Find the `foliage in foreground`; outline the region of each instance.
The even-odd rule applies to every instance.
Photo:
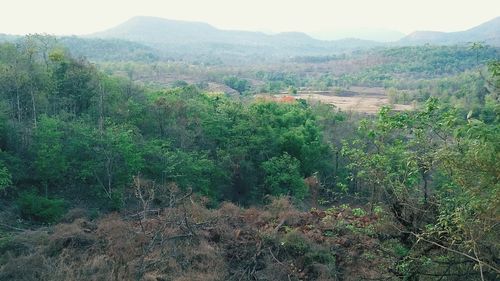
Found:
[[[400,245],[389,237],[385,242],[376,237],[373,231],[384,223],[376,217],[365,215],[361,217],[352,215],[350,208],[321,211],[301,212],[292,207],[288,199],[275,199],[261,209],[243,209],[231,203],[224,203],[219,209],[207,209],[196,199],[171,186],[166,196],[170,198],[157,213],[138,212],[127,216],[110,214],[94,222],[80,215],[65,216],[65,222],[46,229],[19,233],[0,246],[0,280],[177,280],[358,280],[362,278],[397,278],[387,270],[398,258],[391,253]],[[17,269],[19,264],[31,265],[21,272]]]

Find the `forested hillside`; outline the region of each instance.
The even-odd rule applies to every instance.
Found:
[[[209,64],[167,58],[152,47],[120,40],[68,38],[57,39],[42,35],[31,35],[0,45],[0,280],[465,280],[497,280],[500,276],[499,249],[500,151],[500,73],[499,48],[478,44],[471,46],[433,46],[381,48],[322,56],[295,56],[265,64],[260,61],[242,67],[224,62]],[[302,99],[299,91],[321,90],[339,96],[360,86],[381,88],[392,103],[414,104],[413,110],[397,111],[382,105],[376,115],[340,110],[334,105]],[[234,89],[229,94],[210,88],[215,84]],[[286,96],[273,96],[284,91]]]
[[[345,39],[333,41],[324,41],[315,39],[304,33],[298,32],[283,32],[275,34],[267,34],[259,32],[232,30],[221,30],[206,23],[172,20],[154,17],[133,17],[117,26],[104,31],[88,35],[93,38],[128,40],[141,43],[157,49],[163,51],[189,57],[195,55],[228,57],[233,56],[248,60],[256,56],[284,58],[288,56],[302,54],[319,55],[334,52],[343,52],[353,49],[364,49],[382,44],[377,42],[358,39]]]

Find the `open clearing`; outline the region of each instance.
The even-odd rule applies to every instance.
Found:
[[[311,102],[320,102],[334,105],[344,111],[350,111],[368,113],[372,114],[378,112],[381,107],[389,104],[393,109],[398,111],[413,110],[415,106],[400,104],[390,104],[389,100],[385,92],[384,88],[368,87],[352,87],[348,90],[336,91],[300,91],[292,98],[299,99],[304,99]],[[287,93],[282,93],[271,96],[275,98],[280,99],[291,95]]]

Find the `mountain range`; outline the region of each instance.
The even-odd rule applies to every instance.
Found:
[[[482,42],[489,45],[500,46],[500,16],[477,26],[464,31],[454,32],[421,31],[416,31],[401,39],[398,43],[407,45],[416,44],[448,45],[453,44],[460,44],[474,42]]]
[[[383,46],[388,47],[430,44],[437,45],[470,44],[470,42],[479,42],[494,46],[500,46],[500,16],[482,24],[463,31],[455,32],[416,31],[398,40],[390,42],[383,42],[350,38],[335,40],[322,40],[316,39],[305,33],[297,32],[286,32],[274,34],[259,32],[231,30],[223,30],[202,22],[196,22],[172,20],[154,17],[139,16],[132,18],[117,26],[103,31],[83,36],[69,36],[59,37],[59,42],[68,47],[73,54],[95,60],[151,61],[167,59],[185,59],[196,62],[206,63],[234,62],[239,63],[271,60],[289,57],[314,56],[327,56]],[[0,34],[0,42],[18,40],[21,36]],[[397,33],[385,33],[394,38],[402,37]]]
[[[260,32],[229,30],[221,30],[206,23],[198,22],[179,21],[153,17],[141,17],[132,18],[125,22],[111,29],[88,35],[92,38],[119,39],[137,42],[159,49],[166,50],[170,52],[183,52],[187,50],[198,52],[204,51],[211,54],[215,52],[266,54],[295,55],[299,54],[308,55],[327,53],[378,46],[383,44],[379,42],[351,38],[333,41],[326,41],[315,39],[305,33],[297,32],[286,32],[274,34],[268,34]]]
[[[162,46],[202,44],[217,44],[240,45],[257,47],[262,46],[270,47],[274,46],[278,48],[286,47],[291,48],[309,47],[314,49],[347,47],[352,48],[381,45],[384,39],[374,40],[367,40],[348,38],[333,41],[315,39],[307,34],[299,32],[288,32],[273,34],[268,34],[260,32],[228,30],[218,29],[206,23],[171,20],[162,18],[141,16],[132,18],[117,26],[104,31],[89,35],[90,37],[123,39],[143,43],[157,47]],[[464,31],[456,32],[417,31],[389,43],[401,45],[428,44],[442,45],[466,43],[479,41],[492,45],[500,45],[500,16],[489,21]],[[398,38],[398,33],[393,33],[391,38]]]
[[[376,41],[381,42],[392,42],[397,41],[406,36],[406,34],[399,31],[381,28],[343,28],[337,29],[324,30],[309,32],[307,33],[314,38],[322,40],[337,40],[345,38],[356,38],[366,40]]]

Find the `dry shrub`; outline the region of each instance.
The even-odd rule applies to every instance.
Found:
[[[144,272],[144,280],[224,280],[227,271],[225,261],[222,254],[216,247],[205,240],[199,240],[194,237],[188,238],[171,239],[167,239],[162,246],[157,248],[147,256],[147,261],[146,272]]]
[[[69,248],[84,248],[94,244],[96,240],[95,236],[90,234],[85,231],[82,227],[89,223],[82,219],[78,219],[70,224],[59,224],[54,227],[54,231],[51,235],[49,239],[49,244],[47,249],[47,253],[51,256],[55,255],[60,253],[62,249]]]
[[[0,254],[0,280],[52,280],[56,281],[77,280],[103,281],[114,280],[178,281],[197,280],[336,280],[337,275],[347,280],[355,280],[363,277],[378,278],[382,276],[384,265],[392,261],[381,257],[371,261],[364,250],[376,253],[380,246],[380,241],[368,235],[359,228],[348,230],[347,225],[353,225],[361,219],[347,216],[339,218],[336,213],[322,211],[312,212],[299,212],[286,197],[275,198],[263,208],[243,209],[231,203],[224,203],[216,210],[206,208],[203,203],[182,193],[169,198],[174,204],[146,217],[142,216],[110,214],[93,223],[79,217],[82,212],[76,211],[67,220],[72,222],[34,231],[27,231],[19,234],[1,248],[10,254]],[[19,266],[28,264],[27,268]]]
[[[374,230],[378,235],[379,233],[379,237],[384,237],[385,239],[389,238],[398,237],[401,235],[399,229],[403,229],[403,226],[394,220],[388,219],[390,218],[383,216],[385,217],[381,217],[373,223],[374,229]]]
[[[97,236],[103,245],[103,249],[112,262],[116,276],[121,276],[124,278],[127,276],[132,276],[132,270],[129,266],[132,262],[135,259],[143,253],[142,246],[143,241],[141,235],[135,232],[130,223],[127,222],[120,218],[119,214],[111,214],[102,219],[98,224]]]
[[[220,276],[222,275],[214,269],[214,272],[205,273],[195,272],[188,272],[183,275],[184,276],[176,277],[172,281],[215,281],[224,280],[224,276]]]
[[[251,208],[244,210],[241,215],[242,218],[245,223],[258,227],[263,227],[267,225],[273,218],[274,216],[268,211],[258,210],[260,209],[254,208]]]
[[[45,230],[43,229],[35,231],[25,231],[16,235],[9,239],[9,241],[3,244],[1,248],[0,247],[1,252],[8,254],[11,256],[15,257],[23,255],[27,255],[31,254],[36,251],[39,246],[46,245],[48,241],[49,236]]]
[[[281,280],[299,280],[296,278],[294,278],[294,274],[289,267],[287,263],[277,262],[270,257],[265,260],[267,266],[258,272],[256,274],[257,280],[264,280],[268,281]]]
[[[50,268],[47,261],[46,257],[40,254],[36,253],[25,256],[21,256],[16,258],[9,259],[9,261],[0,268],[0,280],[32,281],[47,280],[53,280],[51,279],[47,279],[46,276],[47,272],[50,272]]]
[[[335,271],[333,269],[332,271],[332,266],[316,263],[312,265],[311,265],[308,271],[309,271],[308,274],[309,278],[310,278],[317,281],[334,281],[338,280],[338,279],[333,272]]]
[[[184,274],[181,273],[180,277],[173,280],[223,280],[227,273],[226,264],[222,254],[217,248],[204,241],[202,241],[196,245],[192,244],[193,245],[183,248],[186,252],[184,257],[186,262],[191,265],[185,272]]]
[[[236,218],[240,216],[241,212],[241,208],[230,202],[223,202],[220,206],[218,210],[220,216],[230,218]]]
[[[233,224],[229,223],[226,221],[218,221],[212,226],[206,230],[205,235],[206,239],[211,243],[216,243],[216,244],[220,243],[222,244],[226,242],[235,238],[240,230]]]
[[[196,224],[202,224],[207,223],[214,220],[217,217],[218,213],[216,210],[211,210],[207,208],[201,204],[196,201],[191,202],[185,203],[177,208],[178,209],[182,212],[185,212],[185,216],[186,215]],[[181,216],[184,216],[184,213],[182,213]]]
[[[270,201],[270,203],[269,204],[265,206],[265,209],[269,211],[273,216],[278,216],[282,213],[284,212],[288,212],[292,210],[294,210],[294,208],[292,205],[290,197],[286,196],[281,196],[283,197],[269,197]]]
[[[287,225],[294,226],[305,224],[309,219],[309,214],[298,211],[293,205],[290,197],[286,196],[287,197],[283,197],[273,198],[270,203],[270,204],[265,206],[265,209],[269,211],[271,214],[279,219],[279,221],[284,221]]]
[[[60,222],[65,223],[71,223],[77,219],[83,218],[87,217],[87,212],[85,209],[79,208],[74,208],[72,209],[71,209],[64,215],[60,221]]]

